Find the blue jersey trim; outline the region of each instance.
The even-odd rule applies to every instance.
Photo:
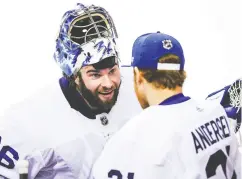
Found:
[[[190,97],[187,97],[182,94],[182,93],[178,93],[180,94],[174,95],[168,98],[159,104],[160,105],[169,105],[181,103],[186,101],[190,99]]]

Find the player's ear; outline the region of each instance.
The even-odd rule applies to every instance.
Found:
[[[185,80],[187,78],[187,74],[185,70],[184,72]]]
[[[141,84],[143,81],[144,80],[141,74],[141,73],[137,67],[134,67],[134,71],[135,75],[134,73],[135,77],[135,83],[137,84]]]

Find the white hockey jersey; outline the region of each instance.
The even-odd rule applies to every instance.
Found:
[[[240,179],[240,155],[236,138],[233,131],[231,130],[229,122],[223,107],[210,101],[204,101],[201,104],[188,97],[184,97],[181,93],[166,100],[159,105],[150,106],[137,116],[126,123],[107,143],[104,149],[94,165],[91,179],[164,179]]]
[[[136,99],[135,94],[132,90],[132,77],[127,73],[122,73],[123,77],[117,102],[108,114],[104,113],[96,116],[96,119],[90,119],[84,116],[79,112],[71,108],[64,96],[58,83],[57,82],[45,89],[40,93],[7,111],[3,120],[4,125],[0,126],[0,176],[12,179],[19,179],[16,166],[16,162],[21,159],[28,159],[30,167],[29,170],[29,178],[44,179],[85,179],[89,177],[90,171],[93,163],[103,148],[106,142],[112,134],[116,132],[130,118],[141,111],[141,107]]]

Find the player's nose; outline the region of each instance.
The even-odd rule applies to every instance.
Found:
[[[110,79],[108,75],[104,75],[102,78],[102,85],[101,83],[102,87],[109,88],[107,89],[112,88],[113,84],[112,85],[112,80]]]

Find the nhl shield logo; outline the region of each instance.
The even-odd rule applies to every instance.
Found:
[[[170,50],[173,46],[171,40],[164,40],[162,41],[163,47],[164,48],[168,50]]]
[[[100,118],[102,125],[107,125],[108,124],[108,120],[106,116],[104,116],[100,117]]]

